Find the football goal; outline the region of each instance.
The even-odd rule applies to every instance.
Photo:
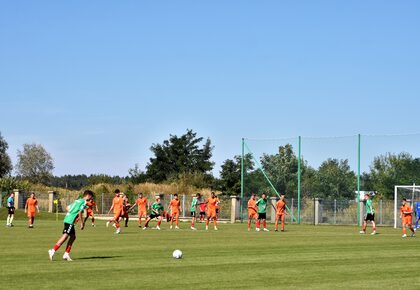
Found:
[[[412,208],[415,209],[416,203],[416,202],[420,202],[420,186],[414,184],[412,185],[396,185],[394,188],[394,228],[401,226],[401,222],[399,216],[400,205],[403,198],[408,199],[406,200],[410,202]]]

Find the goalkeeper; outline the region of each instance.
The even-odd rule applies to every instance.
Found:
[[[420,214],[420,202],[416,202],[416,217],[415,230],[417,230],[419,226]]]

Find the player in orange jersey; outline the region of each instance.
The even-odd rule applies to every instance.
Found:
[[[149,208],[148,202],[147,198],[143,197],[143,193],[139,193],[138,196],[138,198],[133,205],[129,210],[130,212],[136,205],[138,208],[138,226],[141,227],[142,227],[142,220],[143,216],[146,220],[147,216],[147,211]]]
[[[407,226],[411,231],[412,233],[411,236],[414,237],[415,237],[415,233],[414,229],[412,225],[412,212],[413,212],[411,207],[405,198],[402,201],[402,205],[400,208],[400,217],[402,220],[403,233],[402,237],[405,238],[407,237],[406,230]]]
[[[286,210],[286,202],[284,193],[281,193],[280,198],[280,199],[276,204],[276,211],[275,230],[277,233],[278,229],[278,224],[280,220],[281,222],[281,229],[282,233],[284,231],[284,227]]]
[[[208,230],[209,222],[212,218],[214,225],[214,230],[218,230],[217,227],[217,217],[216,208],[218,201],[218,200],[214,192],[212,192],[211,195],[206,202],[207,206],[207,213],[206,226],[206,230]]]
[[[252,220],[258,221],[258,216],[256,202],[256,196],[253,192],[250,199],[249,199],[247,207],[248,207],[248,231],[250,231],[251,227]]]
[[[97,214],[99,212],[98,209],[96,202],[92,199],[86,203],[87,207],[86,212],[86,216],[84,220],[84,222],[85,224],[87,220],[90,216],[91,217],[92,225],[92,227],[95,227],[95,223],[94,210],[95,209]]]
[[[29,228],[33,228],[34,218],[35,220],[36,212],[40,213],[39,212],[38,202],[37,200],[34,192],[32,192],[26,202],[25,209],[25,213],[27,213],[28,219],[28,226]]]
[[[120,194],[120,191],[121,190],[117,189],[113,192],[115,192],[115,197],[113,198],[112,205],[108,212],[108,216],[110,214],[113,209],[114,215],[114,217],[107,222],[106,224],[107,228],[111,222],[114,224],[116,228],[116,234],[119,234],[121,231],[119,220],[122,215],[123,203],[123,198]]]
[[[175,229],[179,229],[179,219],[180,213],[182,210],[181,206],[180,205],[180,201],[178,195],[179,194],[174,194],[174,198],[170,201],[167,211],[169,212],[169,208],[171,211],[171,215],[172,217],[170,223],[170,229],[172,229],[174,220],[175,220],[176,224]]]

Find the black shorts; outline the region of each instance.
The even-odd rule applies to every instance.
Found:
[[[373,221],[374,222],[375,221],[374,216],[376,215],[372,214],[367,214],[365,218],[365,221]]]
[[[8,207],[8,215],[13,215],[15,212],[15,207]]]
[[[262,220],[260,219],[266,219],[266,213],[258,213],[258,219]]]
[[[205,216],[205,212],[204,211],[200,211],[200,214],[201,216]]]
[[[191,217],[195,217],[196,216],[196,212],[194,211],[195,212],[190,212],[191,216]]]
[[[75,228],[74,224],[72,224],[64,223],[64,225],[63,234],[67,234],[71,236],[75,236],[75,231],[74,226]]]
[[[152,219],[160,217],[160,215],[152,212],[149,216],[150,219]]]

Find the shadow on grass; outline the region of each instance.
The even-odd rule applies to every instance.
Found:
[[[90,257],[86,257],[78,258],[78,260],[97,260],[110,259],[119,258],[123,256],[92,256]]]

